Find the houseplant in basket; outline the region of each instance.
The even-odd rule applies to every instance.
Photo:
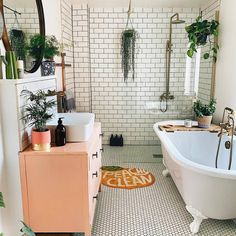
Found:
[[[41,64],[41,70],[42,76],[54,75],[55,73],[55,66],[54,56],[59,55],[59,49],[60,45],[55,36],[51,35],[53,36],[46,36],[45,39],[45,45],[43,54],[45,59]]]
[[[34,126],[32,130],[31,136],[32,146],[33,150],[40,151],[45,150],[49,150],[50,148],[51,138],[50,131],[46,126],[47,121],[51,119],[53,116],[53,110],[52,110],[56,103],[54,99],[49,99],[49,94],[41,90],[39,90],[35,93],[32,92],[28,90],[23,90],[22,93],[27,99],[29,102],[27,106],[25,107],[25,111],[24,115],[22,119],[28,124],[31,126]]]
[[[204,104],[199,100],[195,101],[193,105],[193,109],[196,115],[198,123],[198,127],[203,128],[209,128],[211,124],[212,119],[212,115],[213,115],[216,109],[216,103],[215,99],[211,99],[209,103],[210,104]]]

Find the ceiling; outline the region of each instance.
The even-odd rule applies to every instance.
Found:
[[[200,8],[200,7],[205,5],[212,0],[132,0],[132,6],[135,7],[161,7],[180,8],[184,8],[182,7],[191,8]],[[129,0],[71,0],[72,4],[77,4],[84,3],[89,4],[90,7],[127,7],[129,3]]]

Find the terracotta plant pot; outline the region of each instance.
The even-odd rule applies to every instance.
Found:
[[[33,129],[31,135],[32,149],[36,151],[46,151],[50,150],[51,144],[51,137],[50,130],[45,131],[43,132],[39,132]]]
[[[209,128],[211,124],[212,118],[212,116],[204,116],[202,117],[197,117],[198,125],[198,127],[203,128]]]

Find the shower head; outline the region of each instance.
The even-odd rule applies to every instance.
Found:
[[[173,21],[170,23],[175,24],[182,24],[186,22],[184,20],[180,20],[178,19]]]
[[[180,20],[179,17],[179,13],[175,13],[170,19],[171,24],[181,24],[186,22],[184,20]],[[176,18],[174,21],[173,18],[176,17]]]

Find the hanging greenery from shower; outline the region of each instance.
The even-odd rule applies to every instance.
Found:
[[[208,51],[204,53],[203,58],[205,59],[212,58],[215,63],[217,59],[217,54],[219,47],[218,43],[213,38],[218,36],[219,22],[215,20],[207,21],[209,20],[202,20],[202,16],[198,16],[195,22],[185,28],[187,33],[188,33],[189,45],[188,52],[187,50],[187,54],[191,59],[193,56],[195,52],[196,54],[198,46],[204,46],[208,44],[209,42],[209,49]]]
[[[122,32],[121,41],[121,47],[122,63],[122,67],[124,78],[124,82],[127,82],[129,73],[130,72],[132,73],[132,77],[134,81],[135,73],[135,57],[137,49],[136,47],[136,43],[138,36],[138,32],[134,29],[126,29]]]

